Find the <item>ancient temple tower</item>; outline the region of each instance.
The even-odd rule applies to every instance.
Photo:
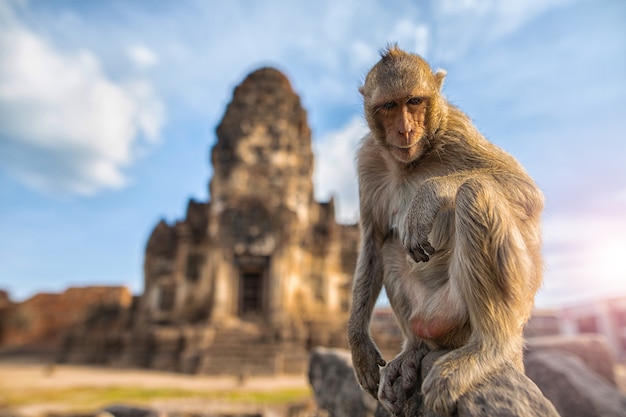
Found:
[[[214,169],[210,190],[212,202],[221,205],[231,205],[239,195],[262,200],[273,210],[282,207],[297,215],[300,221],[307,222],[310,208],[313,202],[313,155],[311,147],[311,132],[307,124],[306,113],[286,77],[280,72],[272,68],[262,68],[250,74],[237,88],[221,122],[216,130],[218,141],[212,151],[211,158]]]
[[[184,218],[172,225],[162,221],[157,224],[147,243],[144,266],[145,290],[139,302],[134,326],[136,331],[127,335],[122,363],[132,363],[147,356],[151,367],[210,373],[228,373],[228,357],[237,368],[244,359],[264,373],[304,367],[307,346],[318,345],[345,345],[345,324],[349,307],[349,288],[356,259],[358,232],[357,226],[336,224],[333,201],[318,203],[313,198],[311,132],[299,98],[284,75],[274,68],[262,68],[253,72],[237,87],[216,132],[217,140],[210,153],[214,174],[210,181],[210,202],[190,201]]]
[[[279,323],[283,322],[281,316],[298,297],[297,291],[304,283],[291,282],[311,273],[306,268],[307,234],[311,232],[311,222],[318,220],[320,210],[313,200],[311,133],[300,100],[283,74],[273,68],[262,68],[252,73],[235,90],[233,97],[217,130],[217,143],[211,152],[214,174],[210,184],[211,204],[209,212],[209,246],[223,248],[212,253],[214,266],[223,258],[229,260],[211,271],[216,284],[215,314],[225,316],[235,313],[242,318],[260,318]]]

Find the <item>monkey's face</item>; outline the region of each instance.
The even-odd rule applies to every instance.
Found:
[[[402,163],[409,163],[419,158],[426,149],[427,142],[425,138],[427,109],[430,100],[426,97],[415,95],[408,95],[401,98],[383,101],[372,109],[373,118],[376,126],[377,135],[385,147],[395,159]]]
[[[445,74],[444,70],[433,73],[427,62],[417,55],[407,53],[392,45],[367,75],[364,84],[359,90],[364,97],[365,115],[369,126],[379,143],[400,163],[409,164],[422,156],[429,146],[429,139],[436,130],[439,119],[432,116],[438,114],[440,92]]]

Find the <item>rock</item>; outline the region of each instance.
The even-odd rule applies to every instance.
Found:
[[[507,367],[492,375],[490,379],[481,384],[460,398],[457,404],[457,412],[456,417],[559,417],[554,407],[544,396],[536,385],[527,377],[512,367]],[[422,397],[419,391],[406,400],[406,405],[402,415],[406,417],[442,417],[429,410],[424,410],[422,404]],[[421,366],[421,375],[427,375],[436,360],[447,352],[443,351],[433,351],[424,357]],[[391,416],[379,407],[375,417],[384,417]]]
[[[534,351],[525,357],[526,373],[537,385],[546,397],[551,401],[562,416],[573,417],[593,417],[597,416],[608,417],[626,417],[626,396],[602,377],[592,371],[580,358],[569,353],[565,353],[554,350]]]
[[[155,410],[148,408],[139,407],[124,405],[112,405],[107,407],[96,413],[96,417],[162,417],[162,413],[160,413]]]
[[[597,334],[580,334],[572,336],[566,336],[560,335],[540,337],[536,337],[528,339],[526,350],[526,356],[531,356],[534,352],[543,351],[552,351],[569,353],[579,358],[588,368],[607,381],[611,385],[616,386],[616,380],[614,371],[615,363],[615,357],[605,337]]]
[[[531,380],[512,367],[508,367],[501,370],[475,389],[463,396],[458,403],[458,417],[560,417],[554,407]],[[317,348],[311,353],[309,372],[309,378],[319,407],[329,412],[329,416],[371,416],[377,403],[361,390],[356,381],[352,367],[349,352],[345,350]],[[402,417],[439,417],[433,413],[422,408],[421,392],[417,391],[407,401]],[[422,375],[426,375],[436,359],[446,353],[445,351],[436,351],[428,354],[423,360],[421,366]],[[380,406],[375,409],[375,417],[392,417],[389,413]]]
[[[349,351],[342,349],[331,349],[318,347],[312,350],[310,355],[308,375],[318,407],[328,412],[329,417],[365,417],[373,416],[376,408],[377,402],[361,389],[356,381]]]
[[[559,417],[555,408],[534,383],[526,376],[522,374],[512,367],[507,367],[496,374],[488,381],[462,397],[458,404],[458,416],[463,417],[493,416],[504,417]]]

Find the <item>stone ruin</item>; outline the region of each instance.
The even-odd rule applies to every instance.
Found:
[[[306,113],[286,77],[276,69],[262,68],[252,73],[238,86],[216,131],[218,139],[210,154],[214,173],[210,183],[210,202],[189,201],[185,218],[172,225],[160,220],[147,242],[144,266],[144,292],[133,304],[131,314],[118,319],[93,317],[87,324],[78,327],[66,338],[59,360],[72,363],[94,363],[206,374],[267,374],[304,372],[311,346],[346,346],[345,325],[350,306],[350,283],[356,260],[359,234],[357,225],[336,224],[333,200],[322,203],[313,200],[313,155]]]
[[[60,293],[39,293],[21,303],[13,303],[6,291],[0,291],[0,355],[32,355],[47,357],[53,356],[63,341],[67,331],[95,316],[102,318],[109,316],[119,320],[125,312],[129,312],[134,298],[131,293],[126,287],[118,286],[92,286],[90,287],[71,287]]]

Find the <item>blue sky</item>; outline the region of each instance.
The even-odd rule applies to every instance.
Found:
[[[41,291],[61,291],[69,285],[123,284],[141,293],[143,252],[149,232],[162,217],[171,222],[183,216],[188,199],[208,200],[209,150],[216,138],[214,132],[236,85],[253,69],[270,64],[286,72],[307,110],[314,139],[316,196],[323,201],[335,194],[341,221],[356,221],[357,208],[353,152],[365,130],[357,88],[387,42],[398,42],[402,48],[422,54],[434,67],[448,70],[444,91],[449,100],[467,112],[488,138],[520,159],[547,196],[544,221],[545,283],[536,300],[539,307],[553,307],[596,297],[626,295],[626,119],[626,2],[619,0],[550,0],[374,1],[364,0],[303,2],[281,1],[120,1],[0,0],[0,286],[18,301]]]

